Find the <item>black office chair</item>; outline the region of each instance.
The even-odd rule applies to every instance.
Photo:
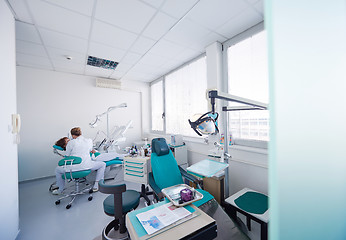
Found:
[[[140,200],[140,193],[134,190],[126,190],[126,185],[124,184],[115,185],[105,184],[104,179],[99,182],[99,191],[108,194],[112,194],[105,199],[103,203],[104,211],[108,216],[114,216],[115,219],[107,225],[104,229],[102,233],[102,239],[107,240],[105,239],[109,239],[108,234],[113,227],[115,231],[119,230],[121,234],[126,233],[125,218],[126,214],[130,211],[137,208],[139,204]]]

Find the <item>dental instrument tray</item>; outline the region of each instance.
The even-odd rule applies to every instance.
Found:
[[[192,187],[185,184],[179,184],[174,186],[162,189],[162,192],[166,198],[167,197],[175,206],[181,207],[189,204],[202,199],[204,195],[197,191]],[[182,201],[182,196],[186,199],[192,199],[188,201]],[[187,194],[192,194],[193,198],[186,197]]]

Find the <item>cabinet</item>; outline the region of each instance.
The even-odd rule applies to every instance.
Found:
[[[187,155],[187,147],[186,145],[174,146],[171,145],[169,146],[176,160],[178,165],[182,167],[185,171],[188,166]]]
[[[124,157],[123,163],[124,175],[124,180],[127,181],[139,183],[147,185],[148,183],[148,174],[151,170],[150,159],[150,157],[137,156],[131,157],[133,156],[126,156],[128,157]]]

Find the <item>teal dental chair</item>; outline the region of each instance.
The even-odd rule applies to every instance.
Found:
[[[164,138],[156,138],[152,140],[152,144],[151,165],[152,171],[149,175],[149,185],[153,190],[156,200],[161,201],[164,197],[161,190],[165,188],[180,184],[184,184],[183,177],[185,181],[192,182],[197,186],[196,190],[200,192],[205,196],[210,196],[209,193],[201,189],[201,181],[192,175],[188,173],[178,165],[171,151]]]
[[[109,184],[105,184],[104,179],[99,182],[99,191],[103,193],[110,194],[104,201],[103,204],[105,214],[109,216],[114,216],[114,220],[109,223],[103,230],[102,235],[102,239],[112,239],[108,237],[108,233],[113,229],[116,231],[119,230],[120,234],[124,234],[127,230],[125,224],[125,218],[126,214],[132,210],[137,208],[139,204],[140,200],[140,193],[134,190],[126,190],[126,185],[124,184],[113,185]]]
[[[91,201],[93,199],[92,192],[93,192],[91,184],[86,184],[86,186],[82,188],[81,188],[80,184],[86,181],[85,177],[91,173],[91,170],[88,170],[74,171],[66,169],[65,173],[62,176],[63,179],[74,182],[74,190],[67,194],[66,194],[55,201],[55,204],[58,205],[60,204],[61,200],[66,198],[71,197],[71,198],[70,202],[66,205],[66,209],[69,209],[72,205],[73,201],[75,200],[78,195],[83,195],[89,193],[88,201]],[[66,167],[71,165],[80,164],[83,160],[79,157],[71,156],[63,158],[59,161],[58,165]]]
[[[209,192],[199,189],[201,186],[200,181],[194,176],[189,174],[183,169],[179,167],[164,138],[157,138],[152,140],[152,148],[151,161],[152,173],[149,173],[149,184],[153,190],[157,200],[164,200],[161,190],[168,187],[184,183],[183,178],[187,181],[195,183],[197,187],[196,190],[204,195],[202,199],[192,203],[194,205],[217,221],[217,227],[215,226],[211,239],[217,237],[221,239],[250,240],[238,227],[231,219]],[[202,235],[202,239],[207,239],[207,236]]]

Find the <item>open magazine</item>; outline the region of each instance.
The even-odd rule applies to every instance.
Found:
[[[156,208],[154,208],[148,211],[137,214],[136,216],[146,231],[149,235],[154,233],[159,230],[176,222],[179,220],[184,218],[192,214],[192,213],[185,208],[183,207],[178,207],[174,206],[171,202],[166,204],[165,204]]]

